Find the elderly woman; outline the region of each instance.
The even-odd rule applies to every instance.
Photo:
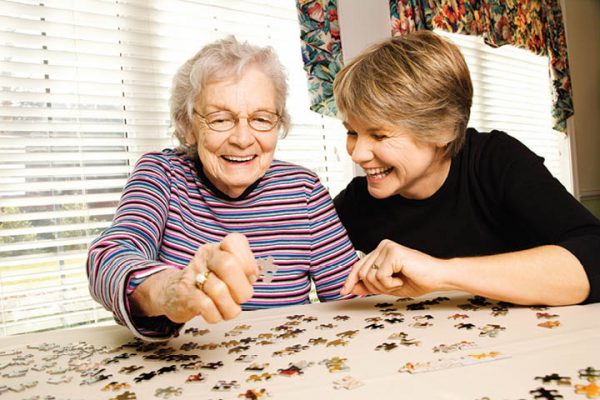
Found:
[[[458,290],[518,304],[564,305],[600,301],[600,222],[578,203],[544,167],[543,160],[504,132],[481,133],[467,128],[472,100],[472,86],[467,66],[457,46],[428,31],[420,31],[410,35],[388,39],[368,49],[343,68],[336,78],[333,91],[347,130],[347,149],[354,162],[364,170],[366,176],[355,178],[333,202],[356,248],[368,254],[355,265],[342,293],[387,293],[405,297],[443,290]]]
[[[87,268],[92,295],[138,336],[147,339],[168,339],[187,321],[198,316],[211,323],[234,318],[242,310],[308,303],[312,279],[321,301],[341,299],[340,291],[357,257],[326,190],[315,174],[301,167],[273,159],[279,133],[286,135],[289,125],[289,117],[285,107],[287,87],[285,73],[273,50],[238,42],[232,37],[207,45],[183,65],[175,75],[171,101],[171,118],[181,145],[179,149],[146,154],[139,160],[125,188],[113,223],[90,247]],[[277,272],[265,276],[257,265],[260,259],[270,260]]]

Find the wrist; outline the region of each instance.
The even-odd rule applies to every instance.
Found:
[[[464,280],[461,278],[463,261],[461,258],[453,258],[451,259],[447,259],[441,260],[440,274],[438,282],[440,287],[439,290],[442,291],[448,291],[461,290],[461,283]]]
[[[149,276],[139,285],[129,297],[130,304],[133,315],[151,317],[164,315],[161,299],[163,299],[164,287],[164,283],[169,279],[167,275],[177,271],[170,269],[165,269]]]

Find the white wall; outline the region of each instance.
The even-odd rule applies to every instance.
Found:
[[[339,19],[341,40],[343,44],[343,60],[346,63],[364,49],[370,45],[391,36],[391,26],[389,0],[338,0],[338,13]]]
[[[574,136],[572,147],[574,162],[576,183],[582,202],[588,206],[590,202],[600,202],[600,0],[562,0],[562,7],[564,15],[569,59],[574,101],[574,115],[570,121],[570,134]]]

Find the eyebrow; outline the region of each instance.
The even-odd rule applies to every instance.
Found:
[[[377,127],[370,127],[366,129],[367,134],[368,133],[371,133],[376,132],[385,131],[385,129]],[[343,123],[344,127],[348,130],[351,131],[355,131],[348,123],[344,122]]]
[[[227,107],[226,106],[208,105],[204,107],[206,109],[208,114],[212,113],[221,112],[228,112],[235,115],[239,115],[240,113],[239,112],[235,112]],[[278,114],[279,113],[268,108],[259,108],[249,113],[249,115],[252,115],[261,112],[266,112],[274,114]]]

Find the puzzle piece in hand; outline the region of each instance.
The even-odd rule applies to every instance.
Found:
[[[277,267],[274,263],[274,260],[272,256],[265,258],[260,258],[256,260],[260,268],[260,275],[263,281],[270,284],[272,280],[277,271]]]

